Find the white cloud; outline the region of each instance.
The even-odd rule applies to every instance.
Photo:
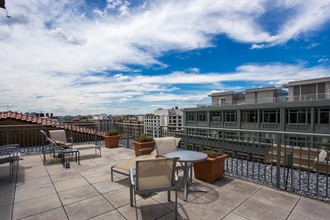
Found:
[[[330,12],[329,0],[302,1],[286,0],[271,1],[259,0],[251,1],[247,0],[229,1],[200,0],[184,1],[169,0],[165,1],[150,1],[132,9],[128,0],[108,0],[106,8],[88,8],[83,0],[62,0],[58,1],[48,0],[30,0],[28,1],[7,1],[6,4],[12,18],[8,19],[0,13],[0,72],[1,78],[0,85],[2,96],[0,103],[4,110],[11,109],[21,111],[39,111],[46,108],[59,114],[89,113],[106,112],[116,107],[115,104],[138,100],[145,102],[156,101],[183,101],[192,100],[197,102],[205,97],[217,84],[226,89],[223,82],[234,81],[255,81],[274,82],[287,79],[305,79],[311,76],[327,76],[329,71],[321,67],[309,68],[299,65],[270,64],[266,65],[251,64],[238,67],[234,73],[201,73],[199,69],[193,67],[187,72],[174,71],[170,74],[164,69],[164,74],[159,76],[141,75],[138,70],[132,69],[130,65],[150,66],[154,64],[166,69],[167,65],[157,59],[163,54],[172,50],[186,51],[213,46],[212,37],[223,34],[235,41],[249,43],[252,49],[281,44],[289,40],[318,29],[329,22]],[[293,8],[296,13],[287,18],[275,33],[268,33],[258,19],[268,11]],[[202,95],[186,93],[178,85],[196,84],[203,88]],[[122,73],[111,76],[110,71]],[[205,85],[212,87],[206,92]],[[86,11],[79,11],[80,7]],[[84,102],[84,109],[80,107]]]

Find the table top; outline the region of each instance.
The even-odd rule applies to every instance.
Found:
[[[199,162],[204,160],[207,158],[207,154],[202,152],[192,151],[186,150],[182,150],[184,151],[176,151],[170,152],[165,154],[166,157],[177,157],[179,158],[178,161],[183,162]]]

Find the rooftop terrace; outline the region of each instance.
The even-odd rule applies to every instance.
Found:
[[[110,181],[110,166],[115,162],[134,157],[134,150],[122,147],[110,149],[102,147],[102,157],[95,156],[89,150],[81,151],[81,165],[71,161],[71,168],[65,170],[58,159],[52,159],[48,165],[43,166],[41,155],[26,155],[20,162],[20,167],[16,179],[11,182],[8,181],[8,164],[0,165],[0,219],[86,219],[136,219],[135,208],[129,206],[129,182],[126,176],[116,174],[114,182]],[[325,202],[286,192],[275,190],[264,185],[259,185],[226,176],[212,185],[196,179],[197,184],[208,191],[207,193],[196,192],[190,193],[187,202],[183,201],[182,192],[178,192],[179,214],[179,219],[239,219],[249,219],[253,220],[264,219],[329,219],[330,213],[330,204]],[[151,197],[145,198],[137,197],[138,213],[139,219],[174,219],[174,215],[172,203],[167,203],[167,193],[159,193]]]

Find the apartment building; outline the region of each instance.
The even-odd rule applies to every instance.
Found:
[[[210,127],[229,128],[259,130],[267,130],[295,132],[313,133],[330,134],[330,77],[323,78],[291,82],[281,87],[273,87],[253,89],[249,89],[242,92],[234,92],[214,93],[210,95],[212,102],[212,106],[208,107],[192,108],[183,109],[184,121],[183,125],[187,126]]]
[[[145,131],[144,132],[151,135],[151,134],[155,137],[159,137],[161,132],[160,129],[171,130],[178,130],[181,128],[183,120],[183,111],[177,107],[170,109],[158,109],[154,111],[154,114],[148,114],[144,116],[144,127]]]

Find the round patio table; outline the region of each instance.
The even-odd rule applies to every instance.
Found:
[[[197,191],[205,192],[207,191],[198,188],[193,184],[192,179],[192,175],[189,175],[189,171],[192,172],[192,165],[193,163],[202,161],[207,159],[207,154],[205,153],[195,151],[183,150],[181,151],[175,151],[167,153],[164,156],[169,158],[176,157],[178,158],[178,162],[180,162],[184,164],[183,169],[184,173],[183,182],[184,187],[184,191],[183,198],[184,196],[184,201],[187,201],[188,196],[189,186],[192,186]]]

